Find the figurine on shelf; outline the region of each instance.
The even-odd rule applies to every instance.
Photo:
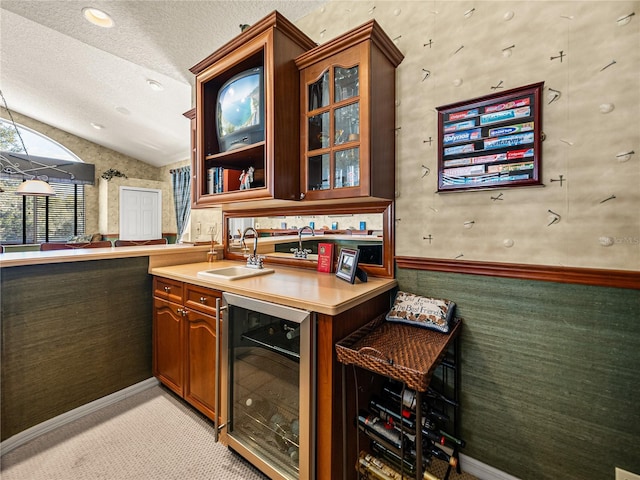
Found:
[[[253,180],[254,167],[250,166],[247,171],[243,170],[239,178],[240,180],[240,190],[250,189],[251,188],[251,184]]]

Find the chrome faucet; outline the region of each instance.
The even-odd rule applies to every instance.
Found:
[[[263,268],[263,262],[264,256],[257,256],[258,235],[257,231],[252,227],[247,227],[242,234],[241,241],[246,250],[246,241],[245,243],[246,234],[251,230],[254,234],[254,238],[253,255],[245,255],[247,258],[247,262],[246,266],[250,268],[261,269]]]
[[[294,253],[294,257],[297,258],[306,259],[308,254],[313,251],[309,249],[303,249],[302,242],[302,232],[307,228],[311,232],[312,236],[315,236],[314,230],[308,225],[304,226],[298,230],[299,241],[299,245],[297,249],[292,247],[291,251]]]

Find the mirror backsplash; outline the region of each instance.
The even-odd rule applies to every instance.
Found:
[[[240,242],[241,234],[249,227],[255,228],[261,238],[257,245],[258,253],[267,257],[288,260],[295,259],[296,252],[300,250],[301,241],[305,252],[303,259],[317,261],[319,243],[334,243],[337,253],[342,247],[360,250],[360,263],[381,266],[383,262],[383,237],[384,217],[382,213],[360,213],[348,214],[290,215],[255,217],[229,217],[227,252],[237,254],[244,254],[247,247]],[[295,233],[304,226],[310,226],[317,235],[311,236],[307,230],[301,238]]]

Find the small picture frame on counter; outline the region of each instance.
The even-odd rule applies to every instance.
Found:
[[[353,284],[355,281],[358,262],[359,250],[354,249],[341,248],[336,271],[336,276],[341,279]]]

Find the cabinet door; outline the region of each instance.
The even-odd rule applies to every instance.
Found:
[[[361,62],[359,49],[355,48],[320,62],[305,69],[302,74],[303,122],[303,150],[304,166],[302,178],[302,189],[305,194],[305,199],[321,199],[354,197],[369,194],[361,188],[362,150],[361,146],[362,102],[366,97],[361,90]]]
[[[179,395],[183,396],[184,374],[184,333],[183,306],[163,299],[154,298],[153,323],[153,374],[165,385]]]
[[[301,156],[302,160],[301,191],[305,200],[342,199],[361,197],[373,197],[392,201],[395,195],[395,71],[404,56],[374,19],[297,57],[296,64],[300,71],[301,117]]]
[[[191,404],[212,420],[215,420],[215,371],[217,367],[216,356],[216,317],[195,311],[189,310],[186,317],[186,340],[187,358],[185,390],[184,398]]]

